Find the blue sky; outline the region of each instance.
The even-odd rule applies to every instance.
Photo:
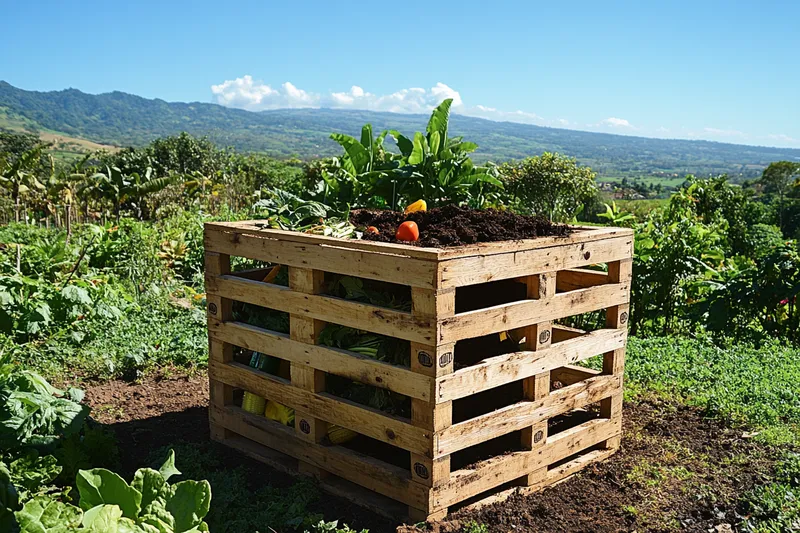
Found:
[[[55,90],[73,87],[93,94],[117,90],[170,101],[203,101],[255,110],[295,106],[364,108],[404,112],[426,112],[436,101],[448,96],[456,98],[456,112],[489,118],[585,130],[671,138],[696,138],[748,144],[800,147],[800,2],[671,1],[657,2],[533,2],[529,1],[457,2],[244,2],[179,1],[31,2],[0,0],[0,78],[27,90]]]

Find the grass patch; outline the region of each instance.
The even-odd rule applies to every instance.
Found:
[[[758,435],[765,444],[800,444],[800,349],[775,341],[760,347],[737,345],[721,348],[703,340],[665,337],[644,339],[630,338],[626,359],[627,396],[634,398],[654,393],[679,398],[688,404],[700,407],[711,415],[743,424],[761,431]]]

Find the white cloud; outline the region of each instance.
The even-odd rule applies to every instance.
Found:
[[[235,80],[227,80],[218,85],[212,85],[211,90],[217,103],[230,107],[236,107],[246,109],[254,109],[278,97],[280,93],[269,86],[259,82],[254,82],[251,76],[247,75]]]
[[[740,131],[731,129],[724,129],[709,127],[705,127],[703,130],[705,133],[717,136],[728,137],[746,137],[746,134]]]
[[[601,121],[600,125],[603,125],[615,128],[626,128],[633,129],[633,127],[628,120],[620,118],[614,117],[610,117]]]
[[[797,139],[785,134],[771,134],[766,137],[775,141],[790,143],[800,143],[800,139]]]
[[[360,109],[401,113],[426,114],[447,97],[453,99],[452,111],[459,114],[492,120],[594,131],[612,131],[619,134],[711,140],[723,142],[753,142],[790,147],[800,147],[800,139],[781,133],[756,136],[738,130],[709,127],[695,129],[677,126],[671,129],[664,127],[636,127],[626,119],[612,116],[598,122],[591,123],[563,118],[545,118],[533,112],[520,110],[508,111],[485,105],[467,105],[462,99],[460,92],[440,81],[430,88],[411,87],[384,94],[375,94],[358,85],[352,85],[348,91],[319,93],[304,90],[289,82],[274,86],[255,80],[249,74],[211,86],[212,100],[221,105],[255,111],[284,108],[331,108]]]
[[[452,98],[454,111],[464,105],[459,92],[440,82],[428,90],[415,87],[404,89],[385,95],[376,95],[366,91],[358,85],[353,85],[348,92],[334,92],[323,94],[308,92],[295,86],[290,82],[283,83],[279,89],[274,89],[269,85],[259,81],[254,81],[250,74],[234,80],[227,80],[220,84],[211,86],[212,95],[215,102],[222,105],[256,111],[261,110],[284,108],[311,107],[351,108],[402,113],[426,113],[445,99]]]

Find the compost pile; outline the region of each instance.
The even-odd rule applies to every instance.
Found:
[[[409,213],[381,210],[355,210],[351,213],[350,222],[362,231],[371,226],[377,229],[377,233],[365,231],[361,239],[383,242],[399,242],[426,247],[447,247],[478,243],[527,239],[544,236],[565,236],[571,231],[568,226],[554,223],[542,216],[528,216],[492,209],[478,210],[452,205]],[[413,221],[419,226],[419,240],[413,243],[398,240],[395,236],[398,226],[405,221]]]

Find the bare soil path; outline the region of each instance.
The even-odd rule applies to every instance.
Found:
[[[491,532],[569,531],[574,532],[639,531],[731,531],[731,526],[739,522],[735,506],[742,493],[765,479],[774,464],[774,455],[745,438],[741,430],[726,428],[690,408],[657,400],[626,405],[622,451],[611,459],[538,494],[513,496],[504,502],[473,510],[455,511],[445,522],[432,526],[433,531],[460,531],[470,520],[485,524]],[[114,431],[118,438],[123,471],[127,476],[148,460],[155,449],[181,444],[214,447],[223,467],[246,466],[253,488],[268,483],[276,487],[290,487],[294,479],[218,445],[210,444],[207,424],[208,384],[205,374],[192,377],[149,378],[141,383],[109,382],[87,388],[86,400],[92,408],[94,418]],[[312,510],[323,514],[326,520],[336,520],[360,528],[369,528],[372,533],[395,531],[395,525],[344,500],[325,495]],[[420,531],[415,528],[401,528],[401,531]],[[270,531],[265,523],[261,531]]]

